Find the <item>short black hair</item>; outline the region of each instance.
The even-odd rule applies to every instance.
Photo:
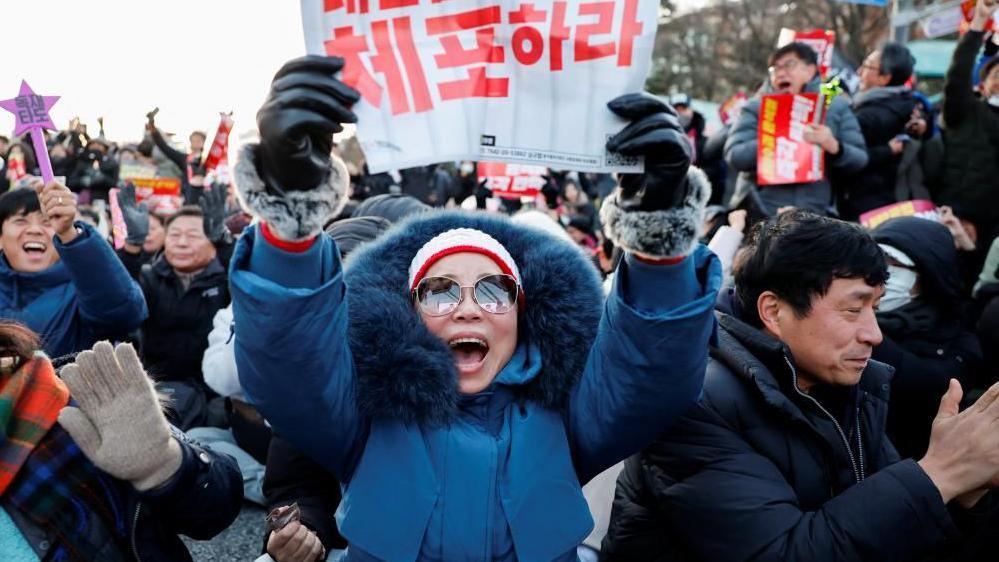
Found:
[[[177,219],[181,217],[195,217],[204,220],[204,214],[202,208],[197,205],[184,205],[177,212],[169,216],[164,220],[163,227],[166,229]]]
[[[0,135],[0,142],[9,143],[10,141],[10,140],[7,136],[3,135]]]
[[[891,76],[888,86],[897,86],[905,84],[913,74],[915,59],[907,47],[901,43],[893,42],[889,42],[882,45],[880,49],[881,56],[880,63],[880,69],[881,74],[888,74]]]
[[[33,189],[23,188],[21,189],[16,189],[0,195],[0,230],[6,220],[15,215],[27,214],[40,211],[40,202],[37,194]]]
[[[795,209],[756,225],[749,238],[745,260],[735,274],[736,295],[743,312],[743,320],[757,327],[763,327],[757,312],[757,302],[762,293],[769,290],[790,304],[798,317],[807,316],[811,309],[813,297],[825,295],[836,278],[852,279],[861,278],[871,287],[883,285],[889,277],[885,255],[871,236],[858,225]]]
[[[807,64],[817,66],[818,64],[818,55],[814,49],[805,43],[799,42],[793,42],[779,48],[771,54],[768,60],[768,66],[772,66],[781,58],[788,54],[792,54]]]

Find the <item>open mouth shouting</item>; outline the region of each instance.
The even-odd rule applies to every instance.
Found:
[[[477,373],[482,367],[489,352],[489,345],[487,341],[480,336],[466,335],[458,335],[449,340],[448,344],[451,349],[455,362],[456,367],[460,375],[469,375]]]
[[[45,254],[47,249],[47,245],[41,242],[35,241],[24,242],[21,249],[30,257],[39,257]]]

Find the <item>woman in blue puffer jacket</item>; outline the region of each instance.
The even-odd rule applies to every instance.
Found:
[[[245,204],[262,219],[239,243],[231,265],[238,373],[245,393],[279,433],[338,476],[345,489],[336,519],[349,545],[347,560],[576,560],[576,548],[593,527],[580,485],[607,467],[642,448],[699,396],[713,324],[712,307],[722,273],[716,259],[695,241],[710,188],[701,172],[689,169],[690,153],[674,111],[653,97],[634,93],[611,102],[610,109],[634,123],[609,141],[609,149],[646,157],[646,173],[626,176],[601,212],[610,237],[627,251],[611,293],[604,301],[596,271],[573,245],[491,216],[448,212],[414,216],[354,255],[344,268],[332,238],[318,234],[343,203],[347,174],[341,163],[329,156],[333,133],[356,119],[348,109],[358,94],[332,77],[343,65],[338,58],[304,57],[282,67],[258,116],[261,144],[243,147],[235,178]]]

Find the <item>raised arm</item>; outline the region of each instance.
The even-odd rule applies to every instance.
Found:
[[[55,182],[43,187],[39,181],[34,187],[39,191],[39,199],[43,211],[49,218],[56,233],[53,243],[75,286],[80,318],[95,335],[107,337],[124,334],[138,327],[148,314],[144,297],[138,285],[131,277],[110,246],[92,227],[81,222],[74,222],[77,210],[74,194],[64,185]]]
[[[235,355],[240,382],[246,395],[279,434],[346,481],[362,445],[365,424],[356,407],[354,365],[347,342],[347,293],[338,251],[332,239],[320,234],[326,221],[337,214],[344,201],[348,175],[342,163],[331,158],[332,135],[341,129],[339,123],[356,120],[347,107],[357,99],[355,93],[332,77],[342,66],[342,60],[322,57],[305,57],[288,62],[276,75],[270,95],[258,115],[261,143],[242,148],[235,170],[236,185],[245,204],[263,221],[248,230],[238,243],[230,265],[236,338]]]
[[[972,86],[972,74],[975,64],[975,58],[982,47],[985,26],[996,10],[994,3],[978,0],[969,30],[959,41],[947,72],[944,86],[943,119],[946,127],[956,127],[965,119],[975,115],[970,109],[977,101]]]
[[[711,185],[701,170],[690,168],[690,149],[673,110],[655,98],[630,94],[611,103],[611,110],[634,122],[609,141],[608,148],[628,155],[645,155],[645,173],[622,176],[620,185],[603,206],[601,216],[609,237],[627,253],[606,303],[600,327],[581,380],[571,400],[568,418],[575,465],[582,482],[646,445],[695,401],[701,391],[709,341],[714,328],[713,305],[722,280],[720,262],[705,248],[696,245]]]

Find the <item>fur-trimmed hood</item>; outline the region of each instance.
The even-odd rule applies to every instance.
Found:
[[[520,343],[528,342],[541,350],[542,372],[516,392],[546,408],[562,409],[584,368],[588,352],[596,336],[603,302],[599,277],[594,267],[577,247],[542,231],[517,225],[505,218],[476,213],[448,211],[417,215],[397,225],[374,242],[357,250],[345,263],[345,280],[349,290],[349,341],[357,372],[357,395],[360,412],[371,417],[397,417],[409,422],[447,423],[457,410],[458,399],[457,376],[451,351],[445,343],[426,328],[412,304],[407,289],[408,268],[417,251],[435,235],[457,227],[475,228],[487,233],[504,245],[520,268],[526,304],[520,313],[518,334]]]

